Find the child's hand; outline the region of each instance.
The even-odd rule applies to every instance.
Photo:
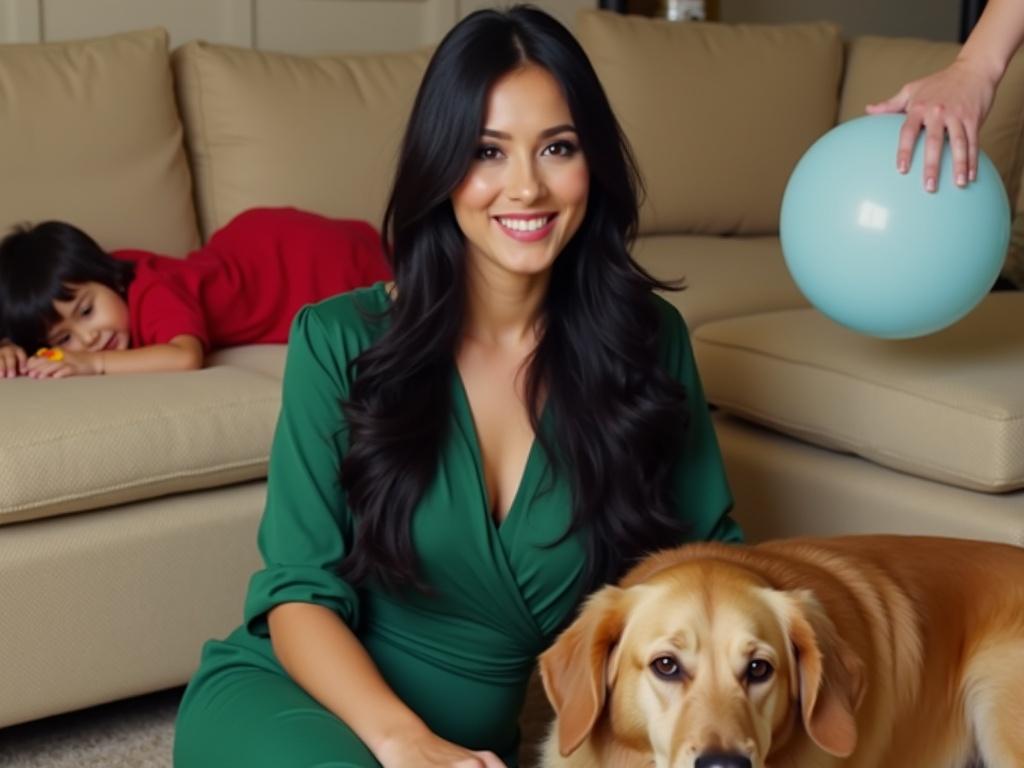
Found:
[[[27,360],[25,367],[26,375],[33,379],[64,378],[77,375],[95,375],[103,372],[101,353],[82,351],[70,351],[59,348],[43,348]]]
[[[5,341],[0,341],[0,378],[11,378],[27,373],[26,365],[28,357],[25,352],[21,347]]]

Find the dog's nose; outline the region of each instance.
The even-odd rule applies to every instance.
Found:
[[[751,768],[752,764],[750,759],[744,755],[736,753],[705,753],[697,758],[694,768]]]

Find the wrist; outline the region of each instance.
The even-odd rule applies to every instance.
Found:
[[[956,58],[956,62],[981,76],[994,88],[1000,81],[1005,71],[1008,61],[993,52],[981,49],[975,50],[965,45]]]
[[[424,722],[410,712],[407,717],[398,718],[378,729],[377,733],[366,740],[367,746],[379,760],[404,744],[432,735]]]

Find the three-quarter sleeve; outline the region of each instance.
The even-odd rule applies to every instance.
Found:
[[[333,306],[330,302],[301,310],[292,324],[283,382],[282,403],[270,455],[266,504],[257,539],[265,566],[251,578],[245,609],[245,623],[251,633],[267,636],[266,614],[273,606],[288,602],[309,602],[329,607],[351,626],[358,624],[358,597],[355,589],[338,575],[338,566],[348,552],[352,537],[352,522],[340,481],[340,465],[347,441],[347,429],[341,405],[349,390],[347,363],[358,351],[358,344],[347,338],[341,321],[323,308]]]
[[[673,483],[678,509],[685,519],[687,538],[691,540],[712,540],[739,542],[743,539],[741,530],[729,514],[733,501],[720,451],[694,358],[686,326],[678,311],[664,299],[656,298],[662,318],[662,360],[667,370],[684,388],[686,393],[689,423],[684,439],[684,445],[674,473]]]

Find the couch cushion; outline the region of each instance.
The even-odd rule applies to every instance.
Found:
[[[837,27],[821,23],[780,26],[697,23],[682,24],[636,16],[594,11],[579,14],[578,37],[588,53],[635,153],[647,186],[648,198],[641,211],[642,233],[760,234],[777,232],[781,198],[791,170],[808,147],[834,124],[843,51]]]
[[[865,105],[891,96],[906,82],[925,76],[951,63],[961,48],[958,44],[909,39],[866,37],[852,41],[849,47],[840,107],[839,120],[844,121],[864,114]],[[980,137],[981,146],[999,170],[1010,200],[1016,211],[1013,237],[1004,274],[1024,288],[1024,186],[1021,181],[1024,170],[1024,53],[1019,53],[1012,60],[997,91],[991,110],[982,127]],[[923,169],[918,165],[910,171],[920,176]],[[893,165],[895,166],[896,144],[894,139],[892,150]],[[952,183],[948,179],[939,183]]]
[[[1024,488],[1024,297],[1018,291],[990,294],[970,315],[948,329],[929,336],[903,341],[888,341],[862,335],[839,326],[813,309],[791,310],[720,321],[702,326],[694,333],[694,348],[708,400],[721,408],[777,430],[823,446],[855,453],[883,465],[965,488],[993,492]]]
[[[0,45],[0,180],[0,227],[4,235],[13,224],[63,218],[87,231],[106,248],[136,247],[176,255],[185,253],[199,244],[189,174],[182,143],[182,130],[176,107],[165,31],[151,30],[89,40],[40,44]]]
[[[220,366],[225,365],[256,372],[281,381],[283,377],[287,346],[283,344],[254,344],[217,350],[207,356],[206,361],[207,366]]]
[[[95,508],[173,493],[225,485],[264,476],[270,442],[280,403],[280,382],[273,377],[224,366],[189,372],[39,381],[23,378],[0,381],[0,451],[0,524]]]
[[[637,261],[655,276],[663,280],[684,280],[685,290],[665,293],[665,298],[676,306],[685,318],[691,331],[705,322],[725,318],[787,308],[807,307],[808,303],[797,287],[785,266],[778,237],[715,237],[691,235],[667,235],[639,237],[633,252]]]
[[[295,206],[331,216],[361,219],[380,223],[405,123],[429,56],[427,52],[308,57],[264,52],[192,41],[174,52],[174,66],[196,184],[196,193],[202,229],[206,237],[244,209],[260,206]]]

